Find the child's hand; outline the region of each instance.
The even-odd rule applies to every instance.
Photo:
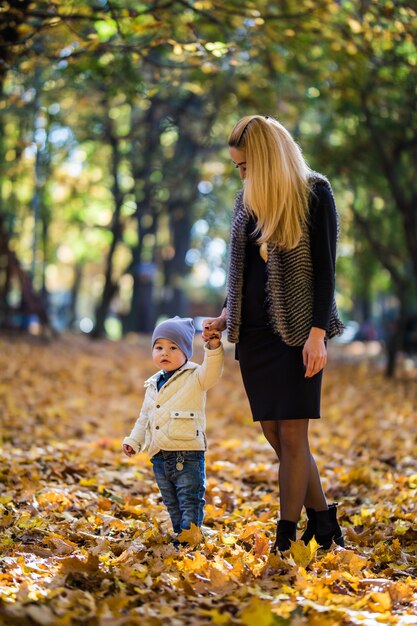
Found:
[[[203,320],[202,329],[202,335],[203,339],[207,342],[210,340],[211,334],[215,331],[220,331],[220,333],[225,330],[227,325],[226,322],[226,309],[223,309],[222,313],[219,317],[215,318],[207,318]]]
[[[123,452],[129,457],[134,456],[136,453],[131,446],[127,444],[123,444]]]
[[[220,331],[216,330],[211,330],[207,342],[210,350],[211,349],[216,349],[220,346],[222,333]]]

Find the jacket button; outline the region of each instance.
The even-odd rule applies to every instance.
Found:
[[[156,426],[155,429],[158,430],[159,428],[159,426]]]
[[[175,413],[175,416],[178,416],[179,414],[180,413]]]
[[[157,403],[156,408],[160,408],[160,405],[158,404]]]
[[[190,413],[190,416],[194,416],[194,413]]]

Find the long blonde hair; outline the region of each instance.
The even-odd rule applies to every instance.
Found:
[[[301,150],[290,134],[281,123],[269,116],[253,115],[242,118],[233,129],[228,140],[229,146],[245,152],[246,160],[246,174],[243,201],[246,208],[253,213],[257,221],[258,244],[267,242],[286,250],[293,249],[300,241],[303,225],[308,221],[308,198],[309,194],[308,179],[311,171],[303,157]]]

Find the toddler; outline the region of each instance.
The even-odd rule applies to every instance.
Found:
[[[192,355],[195,330],[192,319],[175,316],[156,326],[152,338],[152,357],[154,364],[161,370],[145,381],[146,390],[141,412],[131,433],[123,442],[124,454],[131,456],[142,450],[147,450],[150,456],[156,481],[170,516],[174,532],[178,535],[192,523],[199,527],[202,525],[204,510],[205,476],[206,424],[205,411],[206,393],[221,377],[223,366],[223,350],[220,331],[213,331],[205,345],[203,363],[199,365],[189,360]],[[177,539],[173,542],[178,545]]]

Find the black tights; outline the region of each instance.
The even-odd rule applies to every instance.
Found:
[[[297,419],[295,420],[269,421],[261,421],[262,430],[266,438],[276,453],[280,463],[279,468],[280,512],[281,519],[298,522],[303,505],[319,511],[327,508],[327,504],[316,463],[310,451],[308,437],[309,419]]]

